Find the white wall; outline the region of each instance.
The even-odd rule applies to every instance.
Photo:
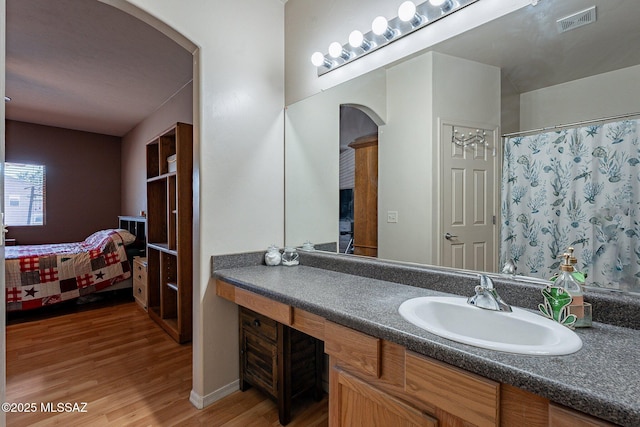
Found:
[[[433,82],[433,53],[428,53],[390,68],[387,73],[387,96],[388,118],[387,125],[379,129],[379,142],[378,153],[379,157],[378,220],[378,258],[424,263],[429,263],[433,256],[430,243],[431,229],[428,225],[433,219],[431,193],[434,182],[431,132],[434,126],[432,106]],[[387,223],[387,211],[398,211],[398,223]]]
[[[473,123],[499,126],[501,113],[500,86],[500,68],[448,55],[435,53],[434,58],[434,91],[433,96],[434,112],[439,118],[447,120],[460,120]]]
[[[583,120],[596,119],[624,114],[640,112],[640,65],[601,74],[522,94],[520,98],[520,130],[524,131],[534,129],[578,122]]]
[[[202,0],[126,0],[167,24],[198,47],[195,57],[194,92],[195,182],[194,219],[199,226],[195,230],[194,290],[193,377],[192,402],[198,406],[205,405],[237,389],[238,367],[237,310],[235,305],[215,296],[215,284],[210,278],[210,259],[212,255],[261,250],[271,243],[283,244],[283,159],[284,51],[284,6],[280,0],[238,0],[225,2]]]
[[[285,9],[285,53],[286,67],[285,82],[286,104],[288,105],[343,82],[399,60],[413,54],[419,53],[439,42],[531,4],[531,0],[482,0],[393,43],[334,71],[317,78],[316,68],[310,63],[310,56],[315,51],[326,53],[331,42],[338,41],[342,44],[346,43],[350,32],[356,28],[364,32],[369,31],[373,19],[380,14],[390,18],[397,16],[397,8],[403,1],[373,0],[364,1],[360,0],[288,0]]]

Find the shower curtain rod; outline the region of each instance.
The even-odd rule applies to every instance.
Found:
[[[630,113],[608,117],[601,118],[582,121],[573,123],[556,125],[556,126],[547,127],[536,129],[511,133],[502,135],[503,138],[521,135],[531,133],[537,133],[549,130],[571,127],[579,126],[591,123],[595,123],[609,121],[626,118],[637,116],[640,116],[640,111],[635,113]]]

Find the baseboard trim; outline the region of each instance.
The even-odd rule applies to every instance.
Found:
[[[235,380],[235,381],[212,392],[204,396],[200,395],[193,390],[191,391],[189,401],[198,409],[202,409],[223,398],[238,390],[239,390],[239,380]]]

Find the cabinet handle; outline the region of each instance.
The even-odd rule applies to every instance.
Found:
[[[256,327],[260,327],[260,325],[261,325],[259,320],[257,319],[255,319],[253,323],[254,326]]]
[[[138,288],[137,290],[140,295],[142,291],[141,288]]]

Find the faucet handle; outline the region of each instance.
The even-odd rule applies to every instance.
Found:
[[[514,276],[516,275],[517,267],[513,259],[509,259],[509,261],[508,259],[503,267],[502,271],[502,275],[503,274],[510,276]]]
[[[467,303],[475,306],[481,308],[497,311],[501,310],[495,298],[491,295],[489,290],[481,285],[477,285],[474,289],[476,294],[467,299]]]
[[[480,276],[480,286],[486,289],[495,289],[494,286],[493,282],[489,276],[482,274]]]
[[[491,279],[488,276],[484,275],[480,275],[480,285],[475,286],[475,295],[468,298],[466,303],[482,308],[497,311],[512,312],[512,308],[500,297],[495,288]]]

